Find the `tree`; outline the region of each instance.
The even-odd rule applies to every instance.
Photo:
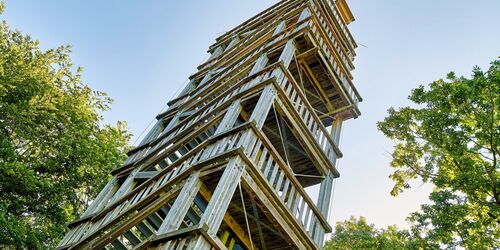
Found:
[[[425,236],[427,240],[437,243],[443,248],[491,249],[500,247],[500,187],[499,183],[500,129],[500,61],[496,60],[491,63],[489,70],[485,72],[475,66],[471,78],[456,77],[454,73],[449,73],[446,80],[439,80],[432,83],[426,88],[421,86],[413,90],[409,98],[414,104],[412,107],[390,108],[388,117],[378,123],[378,127],[385,135],[396,142],[392,156],[391,165],[395,170],[391,177],[395,184],[391,194],[397,195],[405,189],[411,188],[410,181],[417,179],[433,184],[435,188],[430,195],[431,204],[422,205],[420,211],[410,215],[409,220],[413,225],[413,230]]]
[[[409,249],[436,249],[437,246],[428,244],[420,238],[416,237],[406,230],[400,230],[395,226],[390,226],[386,229],[376,229],[373,224],[368,224],[365,218],[361,217],[358,219],[351,217],[350,219],[342,222],[338,222],[332,235],[332,237],[326,244],[324,250],[386,250]]]
[[[124,160],[128,141],[130,136],[124,123],[103,126],[101,113],[108,110],[111,100],[106,94],[92,90],[82,82],[80,67],[74,71],[70,58],[70,47],[63,47],[42,51],[34,40],[18,31],[12,31],[4,20],[0,25],[0,248],[39,249],[53,248],[65,233],[67,223],[76,218],[84,209],[104,184],[110,171]],[[0,1],[0,14],[4,6]]]

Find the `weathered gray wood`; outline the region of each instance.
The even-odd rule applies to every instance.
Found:
[[[266,194],[246,171],[242,174],[243,184],[249,187],[249,188],[269,210],[269,211],[280,225],[282,226],[287,233],[286,237],[290,237],[293,242],[298,249],[309,249],[304,245],[304,241],[300,239],[296,232],[295,233],[291,226],[277,208],[277,207],[272,204],[277,201],[270,200]]]
[[[135,176],[135,179],[138,180],[145,180],[149,179],[153,177],[157,174],[158,174],[158,171],[140,171],[142,172],[138,172]]]
[[[291,40],[287,42],[279,59],[279,61],[283,63],[286,69],[287,68],[288,68],[295,54],[295,47],[294,42],[295,41]]]
[[[252,75],[262,70],[267,64],[269,60],[267,54],[265,53],[258,58],[249,74]]]
[[[334,177],[330,172],[325,178],[322,182],[319,193],[318,198],[318,209],[324,214],[322,215],[328,216],[329,207],[331,202],[332,188]],[[332,129],[331,134],[333,141],[338,145],[340,140],[340,136],[342,125],[342,120],[339,118],[334,121],[332,125]]]
[[[176,249],[222,249],[231,248],[239,241],[247,248],[285,249],[292,246],[301,249],[319,249],[323,243],[325,232],[332,230],[325,218],[330,208],[333,179],[339,174],[334,166],[341,153],[336,146],[340,137],[341,121],[358,116],[357,102],[361,100],[351,80],[352,59],[354,55],[352,38],[333,9],[328,9],[328,4],[336,4],[329,0],[323,3],[318,0],[304,1],[281,1],[255,18],[221,36],[210,49],[211,55],[207,62],[202,63],[178,97],[168,103],[169,109],[157,116],[157,122],[130,156],[125,165],[113,170],[116,185],[108,184],[85,213],[88,217],[75,221],[59,247],[103,247],[110,244],[121,249],[129,242],[139,249],[153,248]],[[168,241],[138,241],[153,236],[155,230],[176,234],[185,216],[205,229],[173,237]],[[231,209],[227,213],[235,188],[248,170],[243,182],[246,193],[243,202],[252,202],[252,213],[243,217],[244,209]],[[303,189],[321,182],[317,207]],[[278,123],[270,122],[266,124],[265,133],[261,131],[274,103],[282,119]],[[238,223],[247,216],[257,224],[250,234]],[[203,167],[207,167],[196,185],[193,181],[180,182]],[[285,142],[283,155],[272,146],[277,135]],[[215,234],[223,221],[229,226],[221,241]],[[201,211],[191,206],[198,192],[203,202]],[[169,200],[154,201],[170,189],[176,190]],[[237,121],[249,125],[242,130],[229,133]],[[322,125],[331,120],[331,115],[337,118],[330,133]],[[214,192],[197,190],[202,180],[206,181]],[[286,241],[279,243],[274,235],[265,235],[263,227]],[[296,69],[306,72],[306,78],[297,78]],[[303,87],[308,83],[314,83],[312,92]],[[327,110],[326,115],[317,113],[318,110]],[[291,64],[294,59],[297,63],[295,69]],[[260,244],[251,241],[252,236]]]
[[[134,185],[136,173],[140,172],[140,169],[135,169],[126,179],[122,184],[115,194],[113,196],[110,201],[106,207],[107,207],[112,204],[117,200],[121,198],[124,195],[131,191]]]
[[[201,219],[199,224],[207,224],[209,229],[207,233],[213,237],[216,237],[217,232],[223,219],[232,197],[240,181],[244,166],[239,158],[232,158],[229,162],[225,170]],[[190,244],[191,249],[210,249],[211,245],[207,243],[203,237],[199,237]]]
[[[107,184],[99,194],[94,200],[83,215],[82,217],[84,217],[97,212],[102,209],[102,208],[111,197],[114,193],[116,191],[117,179],[115,175]]]
[[[285,21],[281,21],[276,27],[274,31],[273,36],[274,36],[282,32],[283,32],[286,27],[286,23]]]
[[[156,138],[161,132],[164,129],[162,120],[157,120],[153,126],[152,128],[140,142],[139,145],[143,145],[150,142],[152,140]]]
[[[233,102],[226,112],[226,114],[217,128],[215,134],[218,134],[226,131],[233,127],[239,115],[242,108],[241,106],[241,102],[242,101],[238,100],[234,102]]]
[[[222,54],[223,50],[222,46],[220,46],[216,48],[212,53],[208,60],[209,61],[215,58],[216,57],[220,56]]]
[[[301,13],[299,17],[298,22],[302,21],[310,17],[311,15],[311,13],[309,9],[307,8],[305,9],[301,12]],[[307,26],[309,24],[305,23],[301,25],[296,28],[296,30],[299,30]]]
[[[235,35],[235,37],[234,35],[231,41],[228,45],[225,50],[227,51],[234,47],[235,45],[236,47],[236,44],[240,41],[239,36]]]
[[[266,118],[272,105],[277,92],[273,85],[270,85],[265,88],[264,89],[256,106],[250,117],[250,121],[255,121],[258,128],[262,128],[264,124]]]
[[[199,180],[200,172],[196,171],[189,177],[180,193],[173,204],[158,231],[157,234],[161,234],[169,232],[177,229],[181,224],[183,220],[199,190],[201,186],[201,181]]]
[[[210,233],[215,233],[219,227],[225,212],[226,211],[230,201],[230,197],[232,197],[238,185],[244,167],[239,157],[231,159],[226,168],[209,203],[205,212],[200,222],[209,226]]]

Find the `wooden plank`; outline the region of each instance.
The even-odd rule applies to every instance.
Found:
[[[215,134],[221,133],[226,131],[233,127],[239,115],[242,108],[241,105],[241,100],[235,100],[230,106],[221,122],[217,128]]]
[[[245,239],[246,234],[234,218],[227,219],[226,211],[234,192],[234,187],[246,173],[249,177],[243,183],[250,196],[259,199],[259,206],[284,234],[291,247],[296,243],[298,248],[317,249],[309,234],[321,245],[325,226],[322,209],[316,208],[292,172],[261,131],[273,101],[279,106],[281,113],[297,123],[291,124],[293,135],[309,139],[300,142],[313,145],[306,150],[314,164],[331,161],[334,149],[326,148],[328,141],[322,137],[324,130],[311,108],[300,89],[287,69],[295,53],[294,37],[300,46],[311,46],[310,40],[319,45],[297,57],[306,56],[319,51],[319,61],[325,63],[327,73],[337,72],[344,62],[343,55],[337,54],[339,43],[329,41],[333,34],[350,43],[352,39],[346,35],[344,23],[338,23],[328,5],[331,1],[281,1],[270,9],[220,37],[210,49],[213,55],[192,77],[189,86],[171,102],[172,106],[164,114],[165,120],[160,120],[144,139],[144,144],[133,150],[127,164],[114,171],[115,178],[126,178],[125,182],[114,195],[116,188],[98,197],[98,204],[108,208],[98,209],[97,205],[92,207],[81,220],[74,224],[75,228],[65,237],[65,241],[82,240],[75,247],[91,241],[97,247],[112,242],[120,249],[124,243],[148,247],[137,242],[134,232],[149,236],[153,233],[148,224],[140,221],[136,225],[137,230],[129,231],[126,226],[133,227],[143,212],[155,206],[156,199],[174,185],[178,187],[180,181],[194,171],[201,170],[205,175],[221,170],[221,164],[228,164],[203,215],[200,229],[190,234],[195,240],[189,243],[188,237],[177,238],[166,248],[227,249],[215,235],[222,221],[226,221],[233,231],[239,231],[238,239]],[[198,190],[188,182],[170,212],[154,211],[147,217],[161,231],[176,231]],[[251,97],[263,90],[249,121],[255,124],[242,136],[243,126],[229,133],[242,109],[236,102],[241,102]],[[305,69],[312,77],[311,82],[320,87],[320,78],[312,74],[313,68]],[[268,55],[275,60],[277,51],[281,51],[278,63],[265,67],[269,62]],[[327,197],[331,184],[324,182],[322,195]],[[235,238],[228,237],[224,242],[231,248],[235,245]],[[306,163],[291,155],[292,161],[297,162],[299,168]],[[112,238],[120,233],[125,234],[124,242]],[[260,83],[264,77],[272,74],[276,78]],[[342,91],[348,98],[353,94],[350,88]],[[289,97],[290,101],[277,99],[278,94]],[[257,222],[258,231],[261,236],[263,225]],[[225,118],[216,116],[228,109]],[[134,188],[136,179],[145,182]],[[260,237],[261,246],[265,247],[264,237]],[[105,232],[115,226],[118,231],[111,232]],[[136,171],[149,171],[156,169],[160,171],[148,173]],[[254,216],[259,217],[253,202]],[[252,244],[248,239],[245,247],[250,248]],[[242,159],[246,165],[234,164]],[[317,150],[326,150],[326,157]],[[289,200],[290,212],[284,202]],[[322,98],[329,100],[326,91]],[[295,101],[307,103],[301,106]],[[163,129],[163,123],[167,123],[167,129]],[[349,78],[350,71],[343,73]],[[162,161],[163,167],[155,166]],[[343,82],[338,82],[339,86],[344,87]],[[309,27],[313,35],[310,39]],[[173,219],[175,213],[181,215]]]
[[[135,179],[138,180],[146,180],[151,178],[158,174],[158,171],[140,171],[142,172],[138,172],[135,176]]]
[[[170,191],[153,202],[144,209],[140,211],[137,215],[133,217],[110,232],[96,241],[86,245],[81,245],[79,244],[72,247],[69,249],[81,249],[79,248],[88,249],[98,249],[102,248],[109,243],[109,240],[113,239],[124,233],[124,232],[137,224],[145,219],[157,210],[161,208],[165,203],[173,198],[180,190],[180,186],[178,186]]]
[[[215,235],[222,222],[230,202],[230,197],[232,197],[240,180],[240,175],[241,177],[243,167],[240,158],[232,158],[229,162],[224,172],[204,213],[200,221],[201,224],[207,224],[209,227],[209,231]]]
[[[86,211],[81,217],[85,217],[92,214],[97,212],[102,209],[102,208],[111,197],[114,193],[116,191],[117,179],[116,177],[113,177],[101,191]]]
[[[252,244],[249,237],[248,237],[247,233],[236,221],[230,214],[226,212],[224,216],[223,220],[236,235],[239,238],[246,248],[251,249]],[[200,193],[205,200],[210,201],[212,197],[212,194],[204,184],[202,184],[200,191]]]
[[[292,184],[292,186],[300,192],[302,197],[304,197],[310,205],[314,212],[321,220],[322,225],[330,231],[331,231],[331,227],[328,223],[326,219],[317,208],[307,193],[302,187],[300,183],[295,177],[295,176],[287,166],[286,168],[286,164],[273,146],[269,141],[257,128],[253,127],[254,132],[256,133],[260,140],[262,140],[265,145],[269,150],[276,162],[282,166],[281,169],[286,175]]]
[[[308,246],[304,245],[305,240],[297,235],[295,230],[290,226],[290,221],[283,217],[283,213],[276,209],[276,205],[274,200],[269,198],[269,194],[266,194],[247,172],[246,169],[242,175],[242,183],[246,190],[251,193],[255,194],[258,199],[263,203],[267,210],[271,213],[273,217],[279,224],[287,234],[286,237],[290,237],[290,241],[294,242],[295,246],[299,249],[319,249],[310,245]]]
[[[161,234],[176,230],[180,226],[182,222],[201,186],[200,175],[200,171],[196,171],[190,175],[181,191],[179,195],[170,209],[167,215],[157,233]]]
[[[272,85],[267,85],[269,86],[265,87],[262,93],[250,118],[250,121],[255,121],[257,128],[262,128],[262,125],[263,126],[268,113],[273,103],[273,101],[277,94],[275,87]]]
[[[299,59],[300,65],[304,68],[307,73],[306,75],[310,80],[313,84],[312,84],[317,93],[320,95],[321,99],[325,104],[329,112],[334,112],[335,108],[331,102],[330,99],[326,93],[323,89],[320,82],[318,81],[313,72],[305,60],[301,59]]]

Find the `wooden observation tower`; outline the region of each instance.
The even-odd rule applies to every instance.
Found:
[[[180,95],[169,102],[169,109],[157,116],[157,122],[138,147],[129,152],[129,157],[125,164],[112,170],[113,177],[82,216],[69,225],[70,229],[57,249],[307,249],[321,249],[325,235],[332,230],[327,220],[330,204],[333,179],[339,177],[335,162],[343,155],[338,146],[342,122],[359,116],[358,103],[362,100],[352,82],[351,73],[356,45],[347,27],[354,19],[345,0],[286,0],[278,3],[221,36],[209,49],[211,57],[200,66]],[[304,189],[316,187],[316,200]]]

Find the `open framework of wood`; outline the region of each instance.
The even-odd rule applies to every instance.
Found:
[[[326,219],[329,211],[333,179],[340,175],[335,167],[337,159],[342,156],[338,144],[343,121],[360,116],[357,105],[362,99],[352,83],[351,73],[356,45],[346,25],[355,20],[344,0],[289,0],[280,2],[219,37],[209,50],[211,57],[198,67],[198,72],[190,77],[190,82],[178,97],[169,102],[169,109],[157,116],[157,123],[139,145],[131,151],[124,165],[112,171],[113,177],[82,216],[69,225],[70,230],[59,244],[58,249],[290,249],[320,249],[324,242],[324,235],[332,230]],[[304,189],[316,185],[319,190],[318,200],[314,201]]]

